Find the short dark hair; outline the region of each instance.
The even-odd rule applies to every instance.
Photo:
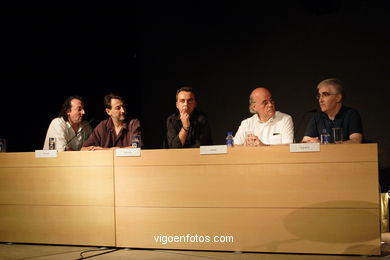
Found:
[[[178,94],[183,91],[187,92],[191,92],[193,95],[196,101],[196,93],[194,88],[189,86],[184,86],[177,90],[176,95],[176,101],[178,98]]]
[[[83,99],[79,96],[75,95],[71,96],[69,96],[64,102],[62,106],[62,108],[59,113],[59,117],[61,117],[66,121],[68,121],[68,117],[67,113],[71,108],[71,102],[73,99],[77,99],[81,101],[84,105],[84,103]]]
[[[109,109],[113,108],[111,106],[111,99],[118,99],[122,101],[124,104],[125,102],[125,101],[123,97],[116,93],[111,93],[107,94],[104,98],[104,107]]]

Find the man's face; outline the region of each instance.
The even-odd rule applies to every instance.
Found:
[[[111,100],[111,109],[106,108],[106,111],[109,116],[114,120],[119,121],[124,121],[126,117],[126,108],[122,100],[113,98]]]
[[[272,117],[275,115],[275,103],[270,92],[266,90],[262,89],[253,93],[253,100],[256,102],[252,104],[252,106],[253,110],[257,112],[258,115],[263,122],[267,121]]]
[[[70,103],[71,104],[71,108],[67,111],[68,120],[70,123],[71,124],[77,124],[82,122],[84,114],[85,114],[84,105],[82,101],[78,99],[72,99]]]
[[[326,84],[325,86],[325,84],[320,86],[318,89],[318,99],[320,107],[322,112],[326,112],[325,113],[334,111],[336,108],[337,104],[341,102],[341,94],[337,94],[334,88],[334,86]]]
[[[192,92],[182,91],[178,93],[177,99],[176,106],[180,113],[186,113],[190,115],[196,107],[197,103],[196,102],[195,97]]]

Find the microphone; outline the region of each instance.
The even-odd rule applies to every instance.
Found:
[[[84,127],[81,128],[80,131],[79,131],[68,141],[66,143],[64,148],[66,148],[70,142],[74,140],[75,138],[79,136],[82,131],[84,130],[85,126],[89,125],[94,121],[94,120],[93,116],[87,123],[87,124],[84,125]]]
[[[307,114],[316,113],[318,112],[318,109],[316,108],[309,110],[303,113],[303,114],[298,124],[297,123],[297,127],[295,133],[298,134],[302,127],[302,125]],[[295,136],[294,137],[294,143],[296,143]]]

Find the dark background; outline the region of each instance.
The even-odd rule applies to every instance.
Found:
[[[332,77],[340,78],[344,83],[347,94],[345,105],[358,109],[362,117],[365,137],[369,142],[378,142],[382,189],[387,188],[390,163],[390,137],[387,101],[390,95],[389,47],[390,43],[390,4],[385,1],[292,0],[288,1],[258,1],[256,6],[221,3],[143,4],[129,8],[70,10],[61,9],[45,10],[14,9],[1,11],[1,118],[0,137],[7,138],[7,152],[31,151],[42,148],[48,125],[58,113],[64,100],[70,95],[81,95],[86,101],[87,119],[94,117],[93,126],[106,117],[103,106],[103,96],[109,92],[119,92],[127,99],[128,113],[141,118],[145,148],[161,148],[165,134],[165,120],[175,109],[175,92],[182,85],[191,85],[198,90],[199,109],[209,115],[215,144],[223,144],[227,131],[236,131],[241,121],[250,116],[248,109],[248,96],[252,89],[259,86],[267,87],[271,90],[277,103],[277,109],[293,116],[297,141],[301,140],[307,121],[311,115],[306,112],[318,107],[315,88],[319,81]]]

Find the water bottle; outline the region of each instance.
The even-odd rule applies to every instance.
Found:
[[[330,142],[330,135],[328,134],[326,129],[324,129],[322,130],[321,139],[321,144],[329,144]]]
[[[227,134],[226,141],[226,145],[229,147],[233,147],[234,145],[234,139],[232,133],[233,132],[228,132]]]
[[[56,138],[52,137],[49,137],[49,150],[56,150]]]
[[[132,137],[132,139],[131,144],[132,148],[139,148],[141,147],[140,143],[141,144],[140,136],[138,135],[136,135]]]

